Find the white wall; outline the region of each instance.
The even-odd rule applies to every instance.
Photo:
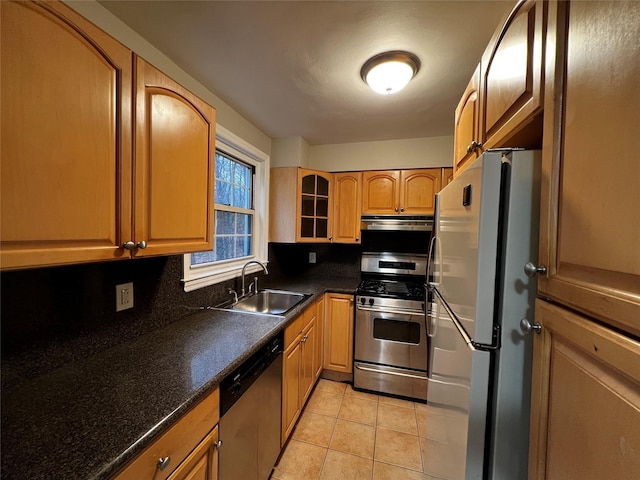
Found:
[[[95,0],[64,0],[65,3],[137,54],[149,62],[186,88],[216,108],[217,123],[260,150],[268,154],[271,150],[271,139],[241,116],[227,104],[184,71],[159,50],[112,14]]]
[[[386,169],[439,167],[453,167],[453,136],[421,138],[341,144],[309,146],[308,159],[308,168],[329,171],[371,170]]]
[[[293,166],[308,167],[309,145],[303,138],[299,137],[279,138],[272,139],[271,162],[271,167],[291,167]]]

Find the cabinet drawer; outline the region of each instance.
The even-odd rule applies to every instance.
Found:
[[[164,480],[170,475],[213,428],[219,421],[219,389],[217,388],[196,405],[137,457],[122,471],[113,480]],[[158,467],[158,459],[170,457],[167,467],[160,471]]]
[[[305,324],[305,315],[306,314],[302,313],[288,326],[285,328],[284,335],[284,349],[287,350],[297,339],[300,335]]]

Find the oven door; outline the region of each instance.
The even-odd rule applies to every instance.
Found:
[[[410,308],[375,306],[367,306],[358,304],[356,309],[355,328],[355,352],[354,357],[357,361],[423,371],[427,371],[427,359],[428,353],[424,311]]]

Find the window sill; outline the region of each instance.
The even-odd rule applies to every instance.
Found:
[[[224,267],[218,267],[216,273],[212,273],[209,271],[204,271],[200,276],[196,273],[192,273],[189,280],[182,279],[184,286],[184,291],[188,292],[225,281],[240,277],[242,272],[242,267],[250,260],[245,260],[240,263],[235,262]],[[245,275],[264,271],[261,267],[255,264],[251,264],[245,271]],[[267,265],[269,262],[260,260],[263,264]]]

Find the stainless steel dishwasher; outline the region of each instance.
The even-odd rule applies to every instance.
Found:
[[[219,423],[219,437],[222,442],[219,452],[219,480],[267,480],[280,452],[282,377],[282,351],[283,337],[280,333],[221,382],[221,419]]]

